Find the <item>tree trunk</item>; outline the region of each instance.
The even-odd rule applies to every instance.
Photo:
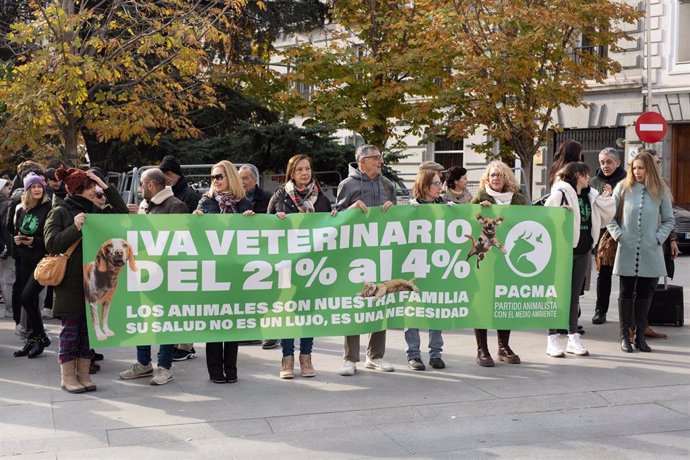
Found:
[[[75,126],[71,125],[69,126],[63,126],[61,129],[64,145],[64,155],[71,164],[75,165],[75,166],[79,164],[78,151],[78,140],[79,130]]]

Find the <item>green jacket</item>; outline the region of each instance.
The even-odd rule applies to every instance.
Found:
[[[490,195],[482,188],[474,197],[470,202],[472,204],[478,204],[484,201],[488,201],[494,204],[496,203],[494,198]],[[524,205],[528,204],[526,197],[517,191],[513,196],[510,205]]]
[[[54,297],[53,312],[56,317],[77,317],[85,314],[85,306],[83,282],[83,268],[82,243],[81,240],[68,260],[65,276],[62,283],[54,288]],[[81,231],[77,230],[74,224],[74,217],[84,211],[73,201],[68,198],[54,206],[48,215],[44,230],[44,235],[46,250],[49,254],[58,254],[66,252],[71,245],[82,237]],[[94,206],[92,213],[128,213],[128,209],[116,189],[112,187],[108,187],[103,191],[110,205],[104,209]]]

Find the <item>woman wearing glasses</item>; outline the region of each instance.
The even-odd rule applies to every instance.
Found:
[[[251,203],[246,199],[242,183],[235,166],[227,160],[223,160],[212,167],[211,174],[211,185],[209,191],[202,196],[194,213],[199,215],[208,214],[228,214],[241,213],[245,215],[251,215],[255,213],[250,209]],[[237,366],[238,342],[212,342],[206,344],[206,359],[210,380],[215,383],[233,383],[237,381]]]
[[[274,214],[280,219],[285,219],[287,214],[297,213],[328,212],[336,216],[336,211],[331,209],[331,205],[328,199],[323,193],[319,184],[313,176],[312,159],[306,155],[301,154],[291,157],[287,164],[285,185],[277,190],[271,198],[268,205],[268,214]],[[294,352],[295,346],[293,338],[281,339],[282,352],[283,356],[279,376],[283,379],[294,379]],[[313,377],[317,374],[312,363],[311,356],[313,345],[313,338],[304,338],[300,339],[300,352],[299,361],[302,377]]]
[[[420,169],[416,175],[413,190],[413,198],[410,202],[411,205],[418,206],[424,204],[444,204],[445,200],[441,197],[442,189],[442,182],[438,171],[427,169]],[[406,352],[409,368],[413,370],[420,371],[425,370],[425,365],[421,358],[419,329],[415,328],[405,328],[404,333],[405,339],[407,346]],[[441,330],[429,330],[429,363],[432,368],[437,369],[441,369],[445,368],[445,364],[442,358],[442,348],[444,343]]]
[[[528,204],[527,199],[520,193],[518,181],[510,168],[505,164],[499,161],[492,161],[487,167],[481,178],[477,195],[472,199],[471,203],[484,206],[524,205]],[[520,364],[520,357],[513,352],[509,345],[510,330],[497,330],[499,360],[510,364]],[[477,365],[484,367],[494,367],[494,362],[488,350],[486,329],[475,329],[475,336],[478,350],[477,359]]]

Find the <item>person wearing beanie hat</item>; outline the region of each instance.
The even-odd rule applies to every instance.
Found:
[[[160,163],[159,168],[165,175],[167,185],[171,186],[174,196],[186,204],[190,213],[197,209],[201,195],[190,187],[187,180],[183,175],[180,163],[173,155],[166,155]]]
[[[62,167],[56,171],[56,178],[64,182],[68,193],[67,197],[53,207],[48,216],[45,228],[45,243],[47,252],[51,254],[65,253],[71,245],[77,243],[72,255],[68,260],[64,277],[60,285],[54,287],[54,300],[53,307],[54,315],[61,318],[62,328],[60,335],[58,356],[61,372],[61,388],[67,392],[76,393],[96,390],[96,386],[89,376],[92,354],[88,336],[88,328],[84,306],[84,279],[82,261],[93,260],[94,254],[84,256],[81,243],[82,231],[86,215],[93,213],[104,214],[128,214],[128,209],[117,190],[107,184],[93,172],[86,172],[73,168],[66,169]],[[101,187],[110,205],[102,209],[95,205],[96,197],[96,186]]]
[[[30,332],[23,348],[14,352],[15,357],[27,356],[31,359],[41,355],[45,347],[49,346],[51,342],[46,334],[39,305],[39,296],[43,288],[33,277],[33,273],[38,263],[45,254],[44,238],[43,231],[51,205],[50,199],[46,193],[46,185],[42,177],[33,172],[28,172],[23,179],[24,190],[20,203],[16,208],[13,220],[14,224],[13,237],[15,258],[17,262],[16,283],[20,294],[17,302],[13,304],[15,317],[21,317],[21,308],[25,311]]]
[[[26,192],[31,188],[31,186],[35,184],[40,184],[45,190],[46,184],[43,178],[34,172],[30,172],[23,178],[23,185]]]

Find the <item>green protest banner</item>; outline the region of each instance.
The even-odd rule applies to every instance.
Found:
[[[92,343],[100,347],[223,341],[284,337],[346,336],[391,328],[458,329],[464,328],[517,329],[563,328],[567,326],[572,264],[572,212],[559,208],[516,206],[428,205],[420,206],[396,206],[385,212],[373,207],[366,214],[356,209],[337,214],[291,214],[283,221],[272,215],[88,215],[83,232],[86,295]]]

